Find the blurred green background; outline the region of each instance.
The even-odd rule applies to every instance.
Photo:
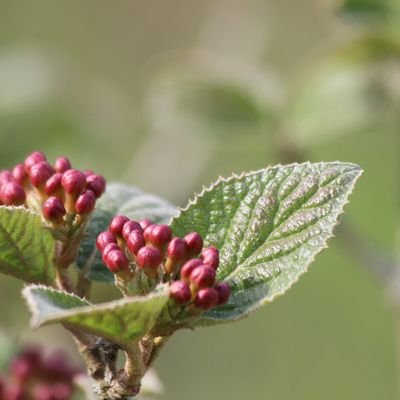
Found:
[[[347,208],[344,220],[388,252],[393,254],[398,213],[400,102],[400,7],[397,0],[353,0],[345,2],[330,0],[254,0],[84,1],[0,1],[0,156],[2,167],[10,167],[35,149],[46,151],[50,159],[66,153],[80,169],[95,169],[108,178],[139,186],[183,207],[191,195],[220,176],[296,160],[326,161],[335,160],[358,162],[365,171]],[[284,296],[247,319],[235,324],[175,334],[156,366],[165,386],[164,400],[241,399],[311,400],[316,399],[396,399],[400,397],[396,375],[396,321],[385,289],[362,264],[354,260],[337,237],[304,277]],[[33,334],[28,327],[28,313],[19,295],[20,283],[3,276],[0,282],[0,321],[2,329],[12,336],[73,349],[71,340],[58,328],[45,328]],[[98,293],[105,298],[110,297],[109,288],[102,286]]]

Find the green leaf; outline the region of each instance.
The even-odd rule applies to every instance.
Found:
[[[205,240],[205,245],[215,245],[220,251],[220,266],[218,270],[218,280],[225,280],[230,284],[232,291],[231,297],[228,303],[207,313],[194,324],[209,324],[234,320],[241,318],[283,293],[306,271],[316,255],[323,249],[334,228],[361,171],[357,165],[346,163],[336,162],[332,163],[310,163],[271,167],[255,172],[220,180],[195,198],[172,222],[173,234],[181,236],[191,231],[198,231]]]
[[[108,226],[113,216],[120,214],[125,215],[132,219],[137,220],[148,218],[157,223],[164,223],[169,221],[172,216],[176,213],[176,208],[166,201],[156,196],[145,193],[134,187],[131,187],[116,183],[108,184],[106,192],[98,202],[93,216],[81,245],[76,264],[79,270],[84,273],[86,277],[94,281],[114,283],[114,276],[104,265],[101,259],[101,256],[96,247],[96,238],[99,233],[108,229]]]
[[[2,206],[0,209],[0,272],[10,275],[30,283],[43,283],[50,284],[54,279],[54,275],[53,260],[55,248],[55,241],[50,232],[43,226],[40,216],[22,207],[8,207]]]
[[[25,288],[23,294],[33,315],[31,322],[33,329],[46,325],[60,322],[65,323],[102,337],[121,343],[138,339],[152,328],[156,320],[169,298],[168,291],[165,286],[161,286],[158,291],[147,296],[127,298],[97,305],[92,304],[72,294],[39,285],[33,285]]]
[[[390,1],[384,0],[345,0],[340,10],[344,14],[353,17],[368,19],[385,17],[389,15],[391,10]]]

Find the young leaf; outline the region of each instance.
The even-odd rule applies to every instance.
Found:
[[[148,218],[157,223],[166,223],[176,212],[176,208],[166,201],[156,196],[145,193],[134,187],[131,187],[116,183],[108,184],[106,192],[98,202],[93,216],[87,230],[86,235],[82,242],[76,264],[79,270],[84,273],[86,277],[94,281],[114,283],[114,276],[104,265],[101,259],[101,256],[96,247],[96,238],[99,233],[108,229],[108,226],[113,216],[120,214],[125,215],[132,219],[137,220]]]
[[[326,247],[327,239],[331,237],[333,229],[361,171],[357,165],[335,162],[333,163],[310,163],[271,167],[255,172],[220,180],[195,198],[172,222],[173,234],[181,236],[191,231],[197,231],[203,236],[206,245],[216,246],[220,251],[220,266],[218,270],[218,279],[227,281],[231,285],[232,293],[228,303],[205,314],[196,324],[209,324],[239,319],[283,293],[305,272],[317,253]]]
[[[50,284],[54,278],[53,260],[55,248],[55,241],[50,233],[43,225],[39,216],[28,210],[22,207],[12,207],[0,206],[0,272],[10,275],[30,283],[43,283]]]
[[[131,297],[97,305],[93,305],[87,301],[69,293],[52,289],[41,285],[33,285],[25,288],[23,294],[33,315],[31,322],[33,329],[45,325],[59,322],[68,324],[94,334],[120,343],[137,339],[153,327],[156,320],[169,298],[167,287],[162,286],[157,292],[145,297]]]

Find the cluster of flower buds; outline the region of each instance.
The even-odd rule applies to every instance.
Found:
[[[23,163],[17,165],[11,170],[4,170],[0,172],[0,205],[13,205],[18,206],[23,205],[36,209],[41,208],[44,217],[49,221],[56,224],[62,222],[65,215],[69,214],[88,215],[94,210],[96,201],[105,191],[106,182],[102,176],[89,171],[82,172],[73,168],[67,157],[59,157],[52,166],[42,152],[35,151],[28,156]]]
[[[73,384],[73,378],[81,372],[70,365],[62,353],[56,351],[45,358],[39,348],[28,348],[12,359],[10,365],[8,377],[0,377],[0,400],[68,400],[72,398],[74,389]]]
[[[226,304],[230,294],[229,284],[222,282],[216,283],[216,271],[219,265],[219,251],[214,247],[203,248],[203,240],[197,232],[190,233],[183,238],[173,237],[171,229],[168,225],[160,224],[153,224],[150,220],[133,221],[125,216],[118,215],[112,219],[108,230],[99,234],[97,238],[97,247],[101,253],[103,261],[110,271],[116,274],[122,274],[126,277],[132,278],[137,271],[143,271],[152,281],[172,281],[170,288],[170,295],[174,302],[180,306],[189,305],[202,310],[207,310],[218,305]]]

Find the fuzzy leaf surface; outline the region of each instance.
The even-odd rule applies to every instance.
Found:
[[[116,215],[125,215],[131,219],[138,220],[148,218],[156,223],[163,223],[168,222],[173,215],[176,214],[176,208],[166,201],[156,196],[145,193],[136,188],[116,183],[112,183],[108,185],[106,192],[97,203],[95,211],[81,245],[77,260],[76,265],[80,271],[84,272],[85,276],[91,280],[110,283],[114,283],[114,275],[104,266],[99,252],[96,247],[96,238],[100,232],[107,230],[112,217]]]
[[[50,284],[54,278],[54,274],[53,261],[55,249],[55,241],[49,231],[43,225],[40,216],[22,207],[14,207],[0,206],[0,272],[17,278],[30,283],[43,283]]]
[[[306,271],[316,255],[326,246],[327,241],[333,234],[333,230],[361,171],[356,164],[333,162],[334,163],[297,164],[273,167],[227,179],[221,179],[211,187],[203,190],[172,222],[173,234],[181,236],[192,231],[197,231],[203,236],[206,245],[216,246],[220,251],[220,265],[218,271],[218,279],[227,281],[231,285],[232,292],[229,302],[224,306],[214,309],[207,313],[194,324],[204,325],[240,319],[286,291]]]
[[[150,295],[142,297],[132,297],[101,304],[95,305],[72,294],[39,285],[33,285],[24,289],[23,294],[33,315],[31,322],[33,329],[46,325],[60,322],[69,324],[75,327],[102,337],[122,343],[140,338],[144,334],[153,327],[156,320],[169,298],[168,291],[165,287]]]

